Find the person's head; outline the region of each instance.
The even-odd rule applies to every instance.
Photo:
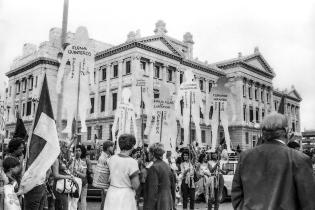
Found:
[[[111,141],[107,140],[103,143],[103,147],[102,147],[104,152],[109,154],[113,154],[114,152],[114,143]]]
[[[130,134],[123,134],[119,136],[118,143],[121,150],[122,151],[128,151],[132,150],[136,143],[136,140],[134,136]]]
[[[25,144],[23,139],[18,137],[11,139],[8,145],[8,152],[12,154],[12,155],[17,157],[21,156],[24,152],[25,148]]]
[[[66,141],[60,140],[62,141],[59,141],[60,150],[63,155],[66,155],[68,152],[68,143]]]
[[[75,147],[73,147],[73,151],[75,154],[76,159],[80,159],[78,158],[85,159],[86,157],[86,148],[82,145],[78,145]]]
[[[165,152],[163,144],[157,142],[157,143],[152,144],[149,148],[149,154],[151,158],[149,159],[154,159],[154,158],[158,160],[162,160],[163,156],[163,155]]]
[[[184,150],[181,155],[183,161],[189,161],[189,151],[188,150]]]
[[[300,144],[298,142],[294,141],[290,141],[287,145],[289,147],[293,149],[298,150],[300,149]]]
[[[218,158],[218,156],[216,152],[212,153],[211,154],[211,160],[217,160]]]
[[[206,154],[202,153],[203,154],[200,154],[198,162],[200,163],[204,163],[207,162],[207,158]]]
[[[3,164],[3,169],[5,173],[10,173],[14,175],[19,174],[21,170],[21,165],[18,159],[13,157],[8,157],[4,159]]]
[[[132,151],[130,155],[132,158],[137,159],[141,156],[140,151],[141,153],[141,149],[139,148],[137,148],[133,150]]]
[[[263,138],[265,141],[269,141],[277,139],[284,140],[286,143],[287,141],[287,133],[288,121],[286,117],[286,116],[283,115],[276,112],[273,112],[268,115],[265,118],[262,123],[262,128]]]

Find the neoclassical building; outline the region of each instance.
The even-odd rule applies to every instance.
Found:
[[[96,50],[94,75],[96,91],[89,94],[92,107],[89,113],[87,121],[87,132],[80,137],[85,144],[92,144],[96,141],[111,139],[111,130],[115,111],[120,98],[122,87],[133,87],[132,78],[136,71],[144,71],[146,77],[151,79],[155,98],[159,97],[158,87],[165,84],[176,93],[183,80],[183,73],[188,69],[193,71],[202,91],[204,110],[200,110],[202,143],[209,145],[211,141],[210,127],[207,122],[210,116],[207,108],[210,104],[209,95],[214,84],[219,77],[227,76],[237,89],[237,96],[234,105],[237,120],[231,124],[229,128],[233,147],[239,146],[244,149],[254,147],[259,135],[259,124],[266,114],[276,109],[273,105],[284,94],[287,99],[287,103],[294,107],[295,118],[292,118],[296,132],[300,132],[299,105],[301,99],[295,89],[290,93],[275,91],[272,84],[275,73],[261,54],[257,47],[252,55],[246,56],[239,54],[238,58],[211,64],[193,58],[193,36],[189,33],[184,34],[181,41],[167,35],[166,24],[162,21],[158,21],[155,26],[154,35],[142,38],[138,32],[130,32],[125,42],[115,46],[90,39]],[[28,130],[30,130],[44,73],[46,73],[53,107],[55,114],[57,107],[56,80],[59,63],[57,55],[60,51],[60,29],[53,28],[50,32],[49,41],[41,43],[39,48],[31,44],[24,44],[23,55],[14,60],[10,70],[6,74],[9,79],[9,85],[7,89],[7,121],[6,128],[8,137],[14,132],[15,124],[15,113],[19,112]],[[179,129],[178,142],[183,139],[183,129]],[[69,44],[73,38],[73,34],[69,32],[66,37]],[[141,120],[137,120],[137,125],[140,131]],[[195,132],[193,128],[191,137],[195,140]],[[138,133],[138,138],[142,134]]]

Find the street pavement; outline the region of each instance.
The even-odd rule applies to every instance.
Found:
[[[100,201],[93,201],[93,200],[88,202],[88,205],[87,209],[90,210],[100,210]],[[233,210],[231,202],[226,202],[221,204],[220,205],[219,210]],[[195,206],[195,210],[207,210],[206,204],[204,203],[197,203]],[[177,209],[178,210],[182,210],[182,206],[178,206]],[[142,209],[141,206],[140,209]]]

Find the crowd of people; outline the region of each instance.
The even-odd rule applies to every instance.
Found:
[[[20,138],[14,138],[9,142],[6,154],[2,163],[2,170],[0,170],[0,180],[4,183],[0,188],[1,203],[5,193],[3,185],[12,185],[21,207],[26,210],[48,209],[52,210],[87,209],[87,190],[89,184],[101,190],[101,210],[137,210],[141,205],[144,210],[158,210],[195,209],[195,202],[206,202],[208,209],[219,209],[224,183],[223,175],[229,173],[229,169],[223,164],[229,162],[229,156],[224,145],[220,145],[214,153],[204,148],[192,145],[187,148],[177,148],[176,152],[166,151],[161,143],[156,143],[138,148],[134,148],[136,140],[132,134],[124,134],[119,136],[118,145],[108,140],[101,145],[101,152],[98,156],[98,160],[93,171],[91,162],[87,156],[86,148],[82,145],[71,146],[65,141],[60,141],[61,152],[58,158],[47,172],[44,193],[40,191],[28,193],[28,198],[19,191],[19,185],[25,169],[25,141]],[[264,119],[262,130],[264,141],[261,145],[243,152],[238,149],[234,152],[239,155],[239,162],[234,176],[232,188],[232,204],[235,209],[269,209],[276,210],[280,209],[315,210],[315,183],[314,179],[315,165],[315,159],[313,155],[313,169],[310,157],[298,150],[297,142],[288,142],[286,117],[279,114],[271,114]],[[120,153],[115,152],[119,145]]]

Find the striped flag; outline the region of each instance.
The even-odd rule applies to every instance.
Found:
[[[44,183],[46,176],[46,172],[52,165],[57,158],[60,152],[59,142],[58,139],[56,125],[54,120],[52,108],[50,100],[49,92],[48,88],[46,75],[45,75],[40,96],[37,110],[36,115],[34,121],[33,131],[30,140],[28,148],[29,154],[26,165],[26,171],[22,178],[21,185],[21,189],[25,194],[36,186]]]
[[[28,138],[28,135],[24,124],[22,119],[20,117],[19,113],[17,113],[17,120],[15,130],[13,137],[14,138],[19,137],[25,140],[26,139]]]

